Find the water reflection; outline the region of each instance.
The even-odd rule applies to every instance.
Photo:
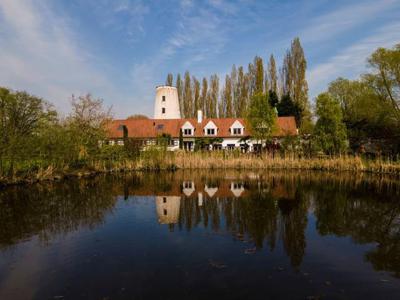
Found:
[[[178,172],[162,174],[151,174],[147,173],[99,177],[92,179],[67,181],[62,183],[43,184],[26,187],[13,187],[0,191],[0,249],[6,249],[37,235],[44,245],[54,237],[85,228],[94,228],[107,222],[107,216],[113,214],[118,201],[130,201],[139,197],[151,197],[154,201],[154,209],[158,223],[170,231],[189,231],[198,228],[232,236],[233,240],[247,243],[257,251],[276,251],[277,245],[281,244],[293,267],[299,270],[307,252],[307,243],[311,237],[306,233],[311,217],[315,219],[316,230],[320,236],[350,237],[355,244],[373,244],[372,248],[365,253],[364,258],[377,270],[388,271],[400,278],[400,191],[398,182],[393,179],[379,177],[306,173],[298,174],[275,173],[271,174],[243,173],[202,173]]]

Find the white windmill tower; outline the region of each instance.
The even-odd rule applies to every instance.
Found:
[[[177,88],[170,86],[157,86],[156,89],[156,93],[154,111],[154,119],[179,119],[181,118],[179,102]]]

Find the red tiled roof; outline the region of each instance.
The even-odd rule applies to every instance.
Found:
[[[229,130],[235,121],[239,121],[245,128],[243,134],[240,136],[251,136],[251,132],[244,119],[242,118],[206,118],[199,124],[196,119],[136,119],[114,120],[109,124],[108,138],[123,138],[123,132],[122,125],[126,126],[128,133],[128,137],[135,138],[155,138],[163,134],[167,134],[175,138],[179,137],[180,128],[187,122],[188,122],[195,128],[194,137],[204,137],[205,135],[203,129],[211,120],[218,128],[216,137],[224,138],[233,136]],[[295,119],[294,117],[277,117],[277,132],[273,135],[277,136],[297,135],[297,131]]]

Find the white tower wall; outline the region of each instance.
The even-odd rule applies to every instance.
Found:
[[[154,119],[179,119],[181,118],[179,102],[177,89],[175,87],[167,86],[157,86],[156,89],[156,93],[154,111]]]

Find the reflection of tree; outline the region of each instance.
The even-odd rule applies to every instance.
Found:
[[[299,189],[296,193],[295,199],[279,199],[279,206],[281,213],[281,233],[285,249],[291,260],[292,265],[295,267],[300,267],[305,252],[306,244],[305,232],[307,224],[307,214],[308,206],[304,196]]]
[[[400,277],[400,208],[399,195],[394,192],[390,189],[381,190],[380,193],[372,193],[368,186],[361,187],[353,189],[344,189],[336,185],[323,189],[316,187],[316,199],[315,203],[316,209],[315,213],[317,217],[317,228],[322,235],[333,234],[340,236],[351,236],[355,242],[363,244],[366,243],[378,243],[377,248],[365,254],[366,260],[370,261],[376,270],[384,270],[393,272],[395,276]]]
[[[0,248],[12,245],[23,239],[37,234],[42,241],[47,242],[56,234],[64,234],[77,229],[82,226],[92,227],[102,222],[106,213],[110,212],[115,204],[116,198],[112,196],[111,191],[112,183],[99,178],[94,180],[82,180],[78,181],[74,180],[54,184],[25,186],[8,188],[0,193]]]
[[[213,230],[218,231],[220,227],[221,220],[223,215],[226,225],[226,229],[231,232],[236,236],[248,236],[254,243],[257,248],[262,248],[266,242],[272,251],[276,244],[278,233],[278,223],[281,224],[280,233],[284,242],[284,246],[291,259],[293,266],[298,267],[301,263],[305,250],[305,236],[304,232],[307,224],[307,211],[308,205],[304,195],[298,191],[296,194],[297,186],[289,185],[285,186],[284,182],[273,180],[271,181],[247,181],[243,184],[249,192],[245,197],[238,197],[204,198],[202,206],[197,206],[198,202],[196,197],[186,197],[182,202],[179,223],[180,228],[184,227],[188,230],[202,223],[206,228],[210,225]]]

